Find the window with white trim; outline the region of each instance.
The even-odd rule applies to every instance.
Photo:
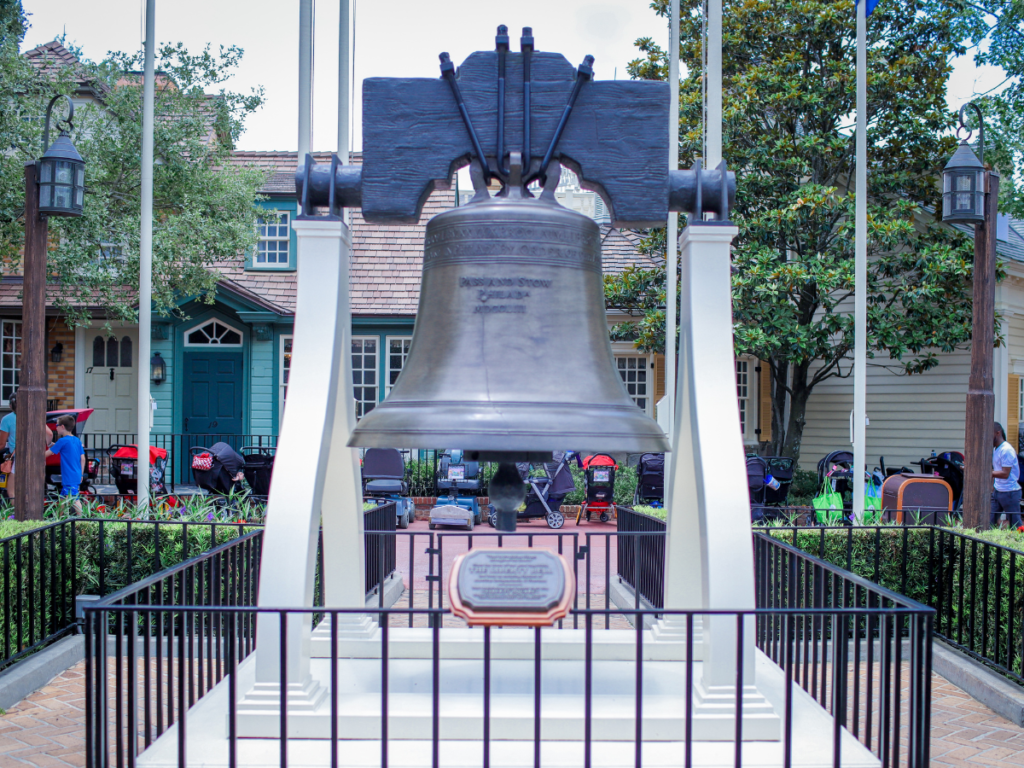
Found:
[[[280,413],[282,417],[286,398],[291,366],[293,335],[282,335],[280,338],[280,370],[279,383],[280,395],[279,399],[280,405]]]
[[[616,355],[615,360],[617,369],[626,387],[628,394],[638,407],[647,412],[651,393],[649,389],[650,380],[649,371],[649,361],[647,356],[625,355]]]
[[[22,348],[22,322],[15,320],[3,320],[0,324],[0,397],[4,406],[8,406],[10,396],[17,388],[19,383]]]
[[[411,346],[412,337],[406,336],[388,336],[386,340],[388,345],[387,370],[385,397],[390,393],[391,389],[395,384],[405,365]]]
[[[218,320],[210,320],[185,332],[185,347],[203,346],[241,347],[243,336],[240,330]]]
[[[265,215],[257,218],[258,238],[257,248],[252,261],[253,268],[280,268],[289,266],[290,234],[290,213],[286,211],[268,211]]]
[[[373,409],[378,401],[378,353],[379,337],[352,337],[352,364],[354,397],[356,401],[356,417],[360,418]]]
[[[741,433],[745,438],[748,432],[749,421],[751,413],[750,408],[750,365],[748,360],[738,359],[735,362],[737,395],[739,410]]]

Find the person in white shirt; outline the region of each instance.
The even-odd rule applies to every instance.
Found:
[[[993,469],[992,473],[994,488],[991,500],[991,525],[998,528],[1000,515],[1007,514],[1012,529],[1021,527],[1021,503],[1022,491],[1018,481],[1020,474],[1017,453],[1007,440],[1002,426],[998,423],[994,423],[993,452]]]

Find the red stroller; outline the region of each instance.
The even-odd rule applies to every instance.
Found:
[[[614,499],[615,474],[617,469],[617,464],[613,458],[605,454],[597,454],[583,458],[582,465],[584,472],[586,491],[585,499],[577,515],[576,524],[579,525],[581,518],[589,522],[592,511],[597,513],[601,522],[607,522],[612,514],[618,515]]]
[[[110,474],[114,481],[120,495],[138,495],[138,454],[137,445],[112,445],[106,450],[110,460]],[[165,481],[168,452],[162,448],[150,446],[150,492],[155,495],[163,495],[168,492]]]

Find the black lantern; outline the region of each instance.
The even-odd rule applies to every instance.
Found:
[[[56,363],[60,363],[62,358],[63,348],[63,344],[58,341],[52,349],[50,355],[51,362]]]
[[[943,203],[942,218],[944,222],[951,223],[978,224],[984,222],[985,178],[985,167],[968,144],[970,131],[943,170]],[[960,109],[960,129],[965,128],[963,117],[966,106],[972,106],[978,111],[979,125],[981,121],[980,109],[971,102]],[[982,158],[984,151],[983,128],[982,124],[980,135]]]
[[[150,362],[151,368],[151,381],[155,384],[159,384],[165,381],[166,375],[166,364],[159,352],[155,352]]]
[[[62,125],[60,135],[54,143],[48,147],[51,110],[61,95],[52,99],[47,107],[43,141],[44,153],[38,162],[39,204],[40,213],[47,215],[76,217],[83,216],[84,186],[84,161],[69,138],[74,110],[74,105],[68,97],[69,111],[66,119],[56,121]]]

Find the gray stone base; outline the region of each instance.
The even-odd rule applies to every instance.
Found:
[[[78,635],[67,637],[24,659],[15,663],[12,667],[0,673],[0,708],[7,709],[13,706],[30,694],[43,687],[52,679],[80,661],[84,658],[84,637]]]

